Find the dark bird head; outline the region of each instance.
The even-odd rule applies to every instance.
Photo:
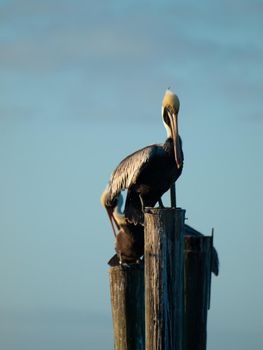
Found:
[[[166,90],[162,103],[162,116],[163,120],[167,133],[167,137],[173,139],[174,147],[175,161],[178,169],[181,167],[183,160],[182,150],[179,138],[178,127],[178,116],[180,105],[179,98],[170,90]]]

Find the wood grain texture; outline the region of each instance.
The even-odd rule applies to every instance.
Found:
[[[183,289],[184,243],[183,239],[184,233],[184,224],[185,210],[178,208],[167,208],[163,209],[151,208],[146,208],[145,215],[145,321],[145,329],[146,335],[145,342],[146,350],[183,350]]]
[[[184,350],[206,350],[207,332],[207,316],[210,298],[211,278],[211,254],[213,242],[212,237],[205,236],[201,237],[185,236],[184,241],[185,248],[184,249]]]
[[[145,350],[145,339],[144,302],[144,268],[143,264],[133,264],[128,266],[120,265],[122,266],[113,267],[109,269],[110,286],[112,313],[113,326],[114,336],[114,350]]]

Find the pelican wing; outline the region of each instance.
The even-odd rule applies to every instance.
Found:
[[[151,145],[137,151],[123,159],[113,172],[110,178],[109,183],[106,189],[107,195],[107,202],[110,204],[118,196],[121,191],[130,187],[131,185],[135,184],[138,177],[151,158],[157,155],[163,149],[158,145]]]

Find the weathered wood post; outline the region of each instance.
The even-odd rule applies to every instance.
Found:
[[[189,236],[185,236],[184,241],[185,248],[184,249],[184,350],[206,350],[207,330],[207,314],[209,306],[210,296],[211,270],[211,258],[213,243],[213,237],[203,236],[197,237]]]
[[[143,264],[134,264],[129,266],[121,265],[123,266],[112,267],[109,269],[110,287],[112,312],[112,316],[114,335],[114,350],[145,350],[145,339],[144,302],[144,268]]]
[[[146,208],[145,213],[145,255],[144,253],[145,266],[145,350],[183,350],[183,291],[184,285],[183,278],[184,256],[184,224],[185,210],[178,208],[168,208],[164,209],[152,208]]]

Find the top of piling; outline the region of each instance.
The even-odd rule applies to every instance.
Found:
[[[145,214],[149,214],[158,215],[162,212],[163,213],[175,212],[173,213],[181,212],[185,212],[185,209],[179,208],[180,207],[174,208],[169,207],[167,208],[157,208],[149,207],[145,207],[144,212]]]

